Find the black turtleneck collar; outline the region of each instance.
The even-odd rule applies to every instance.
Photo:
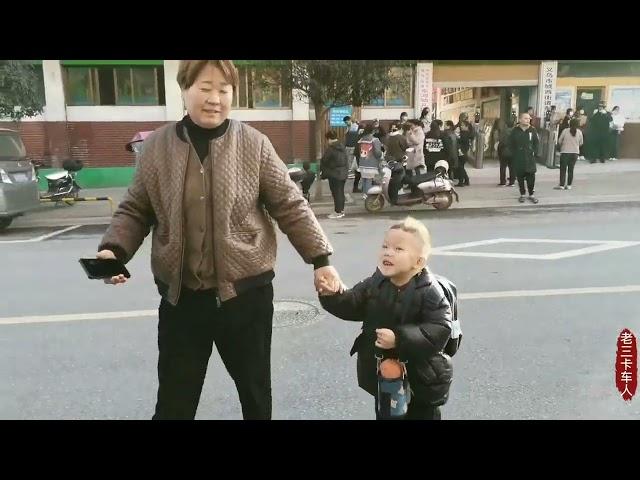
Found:
[[[189,137],[202,163],[209,153],[209,142],[224,135],[229,127],[230,120],[226,119],[220,126],[209,129],[201,127],[194,123],[188,115],[183,118],[181,123],[186,127]]]

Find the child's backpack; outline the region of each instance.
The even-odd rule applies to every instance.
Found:
[[[433,275],[441,286],[446,297],[450,304],[452,312],[452,329],[451,336],[443,351],[450,356],[454,356],[460,346],[462,339],[462,332],[457,313],[457,287],[448,279],[440,275]]]

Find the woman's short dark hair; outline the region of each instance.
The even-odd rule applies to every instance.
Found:
[[[335,131],[331,130],[325,134],[325,137],[330,140],[336,140],[337,138],[337,134]]]
[[[568,108],[566,111],[566,115],[567,115],[571,114],[569,113],[575,111],[571,108]]]
[[[363,132],[364,135],[372,134],[374,132],[374,128],[373,124],[370,123],[366,125]]]
[[[425,117],[429,111],[430,111],[428,107],[424,107],[421,112],[420,118],[425,118]]]
[[[449,120],[448,119],[445,123],[446,127],[452,129],[456,126],[455,125],[453,121]]]
[[[239,76],[238,71],[232,60],[180,60],[178,69],[177,82],[182,90],[186,90],[191,87],[202,70],[209,64],[219,69],[222,73],[226,81],[233,87],[234,91],[237,90],[239,83]]]

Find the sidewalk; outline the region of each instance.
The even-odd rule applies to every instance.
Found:
[[[553,190],[559,181],[559,170],[539,165],[536,177],[536,195],[540,201],[539,206],[604,203],[613,202],[640,202],[640,159],[626,160],[592,164],[581,160],[576,164],[572,191]],[[467,168],[470,179],[471,186],[457,189],[461,202],[452,204],[451,209],[467,209],[533,206],[529,201],[521,205],[517,200],[519,195],[518,187],[498,187],[499,175],[499,166],[497,161],[488,161],[482,169]],[[111,217],[111,208],[108,201],[97,202],[79,202],[71,206],[66,205],[42,204],[40,209],[36,210],[14,220],[11,228],[19,227],[52,226],[83,224],[108,224]],[[322,181],[322,197],[316,200],[316,190],[320,181],[314,183],[311,192],[311,203],[314,211],[319,217],[333,212],[333,204],[327,180]],[[361,194],[351,194],[353,180],[348,180],[345,188],[346,194],[346,214],[362,214],[366,212]],[[81,190],[81,197],[111,197],[116,208],[123,197],[127,188],[91,189]],[[423,205],[409,208],[432,210],[432,207]],[[383,211],[393,211],[386,206]]]
[[[592,164],[586,161],[579,161],[575,166],[572,190],[553,190],[559,183],[559,169],[551,169],[539,164],[537,169],[535,191],[540,201],[539,206],[620,202],[640,202],[640,159],[626,160]],[[513,187],[499,187],[499,165],[497,161],[488,161],[482,169],[466,168],[472,186],[456,188],[460,198],[459,203],[454,202],[450,209],[468,209],[533,206],[529,201],[523,204],[518,203],[519,189],[517,184]],[[321,203],[314,201],[313,190],[311,196],[313,209],[319,216],[333,212],[333,205],[327,181],[322,187],[323,195]],[[360,214],[366,212],[361,194],[349,193],[345,210],[349,214]],[[420,209],[433,209],[433,207],[423,205],[406,208],[411,210]],[[345,191],[351,193],[353,181],[348,179]],[[386,204],[384,211],[391,211]]]

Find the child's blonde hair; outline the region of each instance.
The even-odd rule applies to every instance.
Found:
[[[392,225],[389,229],[398,229],[412,234],[422,242],[422,257],[426,263],[431,251],[431,236],[429,231],[423,223],[410,216],[408,216],[400,223]]]

